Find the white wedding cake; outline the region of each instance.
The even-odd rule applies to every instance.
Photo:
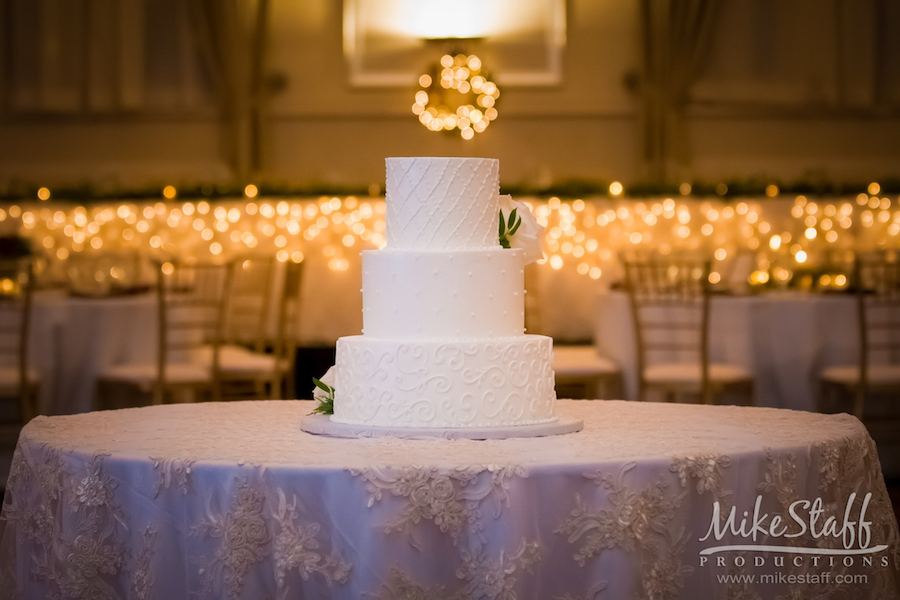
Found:
[[[386,163],[386,248],[363,252],[363,335],[342,337],[337,341],[332,421],[345,424],[410,428],[484,428],[542,424],[556,421],[554,375],[551,364],[552,340],[545,336],[524,334],[524,283],[525,249],[500,246],[497,218],[500,210],[498,160],[477,158],[387,158]],[[528,207],[519,204],[520,215]]]

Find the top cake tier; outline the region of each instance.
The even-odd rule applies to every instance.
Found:
[[[498,247],[499,175],[499,163],[498,159],[476,158],[410,157],[410,158],[386,158],[386,247],[396,250],[450,250],[488,248]]]

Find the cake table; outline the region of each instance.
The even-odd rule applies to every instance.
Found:
[[[824,415],[773,409],[615,402],[559,401],[559,416],[584,420],[582,432],[543,438],[476,441],[464,440],[338,439],[301,433],[298,424],[314,406],[308,401],[272,401],[173,405],[33,419],[20,434],[0,519],[0,592],[19,598],[210,598],[529,599],[898,598],[898,532],[873,443],[861,423],[849,415]],[[770,518],[751,538],[754,511]],[[801,522],[813,525],[804,535],[789,537]],[[770,527],[776,515],[790,528]]]

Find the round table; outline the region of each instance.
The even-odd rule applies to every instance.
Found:
[[[585,421],[580,433],[542,438],[486,441],[462,440],[336,439],[302,433],[297,425],[313,406],[310,402],[270,401],[160,406],[35,419],[21,432],[0,520],[0,589],[16,590],[21,598],[359,598],[618,599],[827,597],[898,598],[900,539],[872,440],[854,417],[760,408],[560,400],[559,414]],[[794,525],[792,511],[806,521],[821,498],[820,530],[827,518],[869,521],[868,534],[846,542],[830,535],[789,537],[774,529],[753,539],[742,534],[741,523],[756,510]],[[729,531],[727,516],[733,507],[736,517]],[[866,577],[851,586],[843,577]]]
[[[112,365],[131,362],[144,363],[152,362],[156,357],[158,309],[156,295],[144,294],[95,298],[78,297],[54,292],[44,292],[35,294],[29,339],[29,364],[37,373],[40,381],[38,407],[42,414],[68,414],[95,410],[96,381],[98,374]]]

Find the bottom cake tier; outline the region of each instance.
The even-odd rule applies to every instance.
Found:
[[[555,421],[555,381],[551,363],[552,339],[538,334],[479,340],[437,341],[406,341],[358,336],[342,337],[337,342],[334,413],[332,420],[342,423],[400,427],[441,428],[485,427],[525,425]]]

